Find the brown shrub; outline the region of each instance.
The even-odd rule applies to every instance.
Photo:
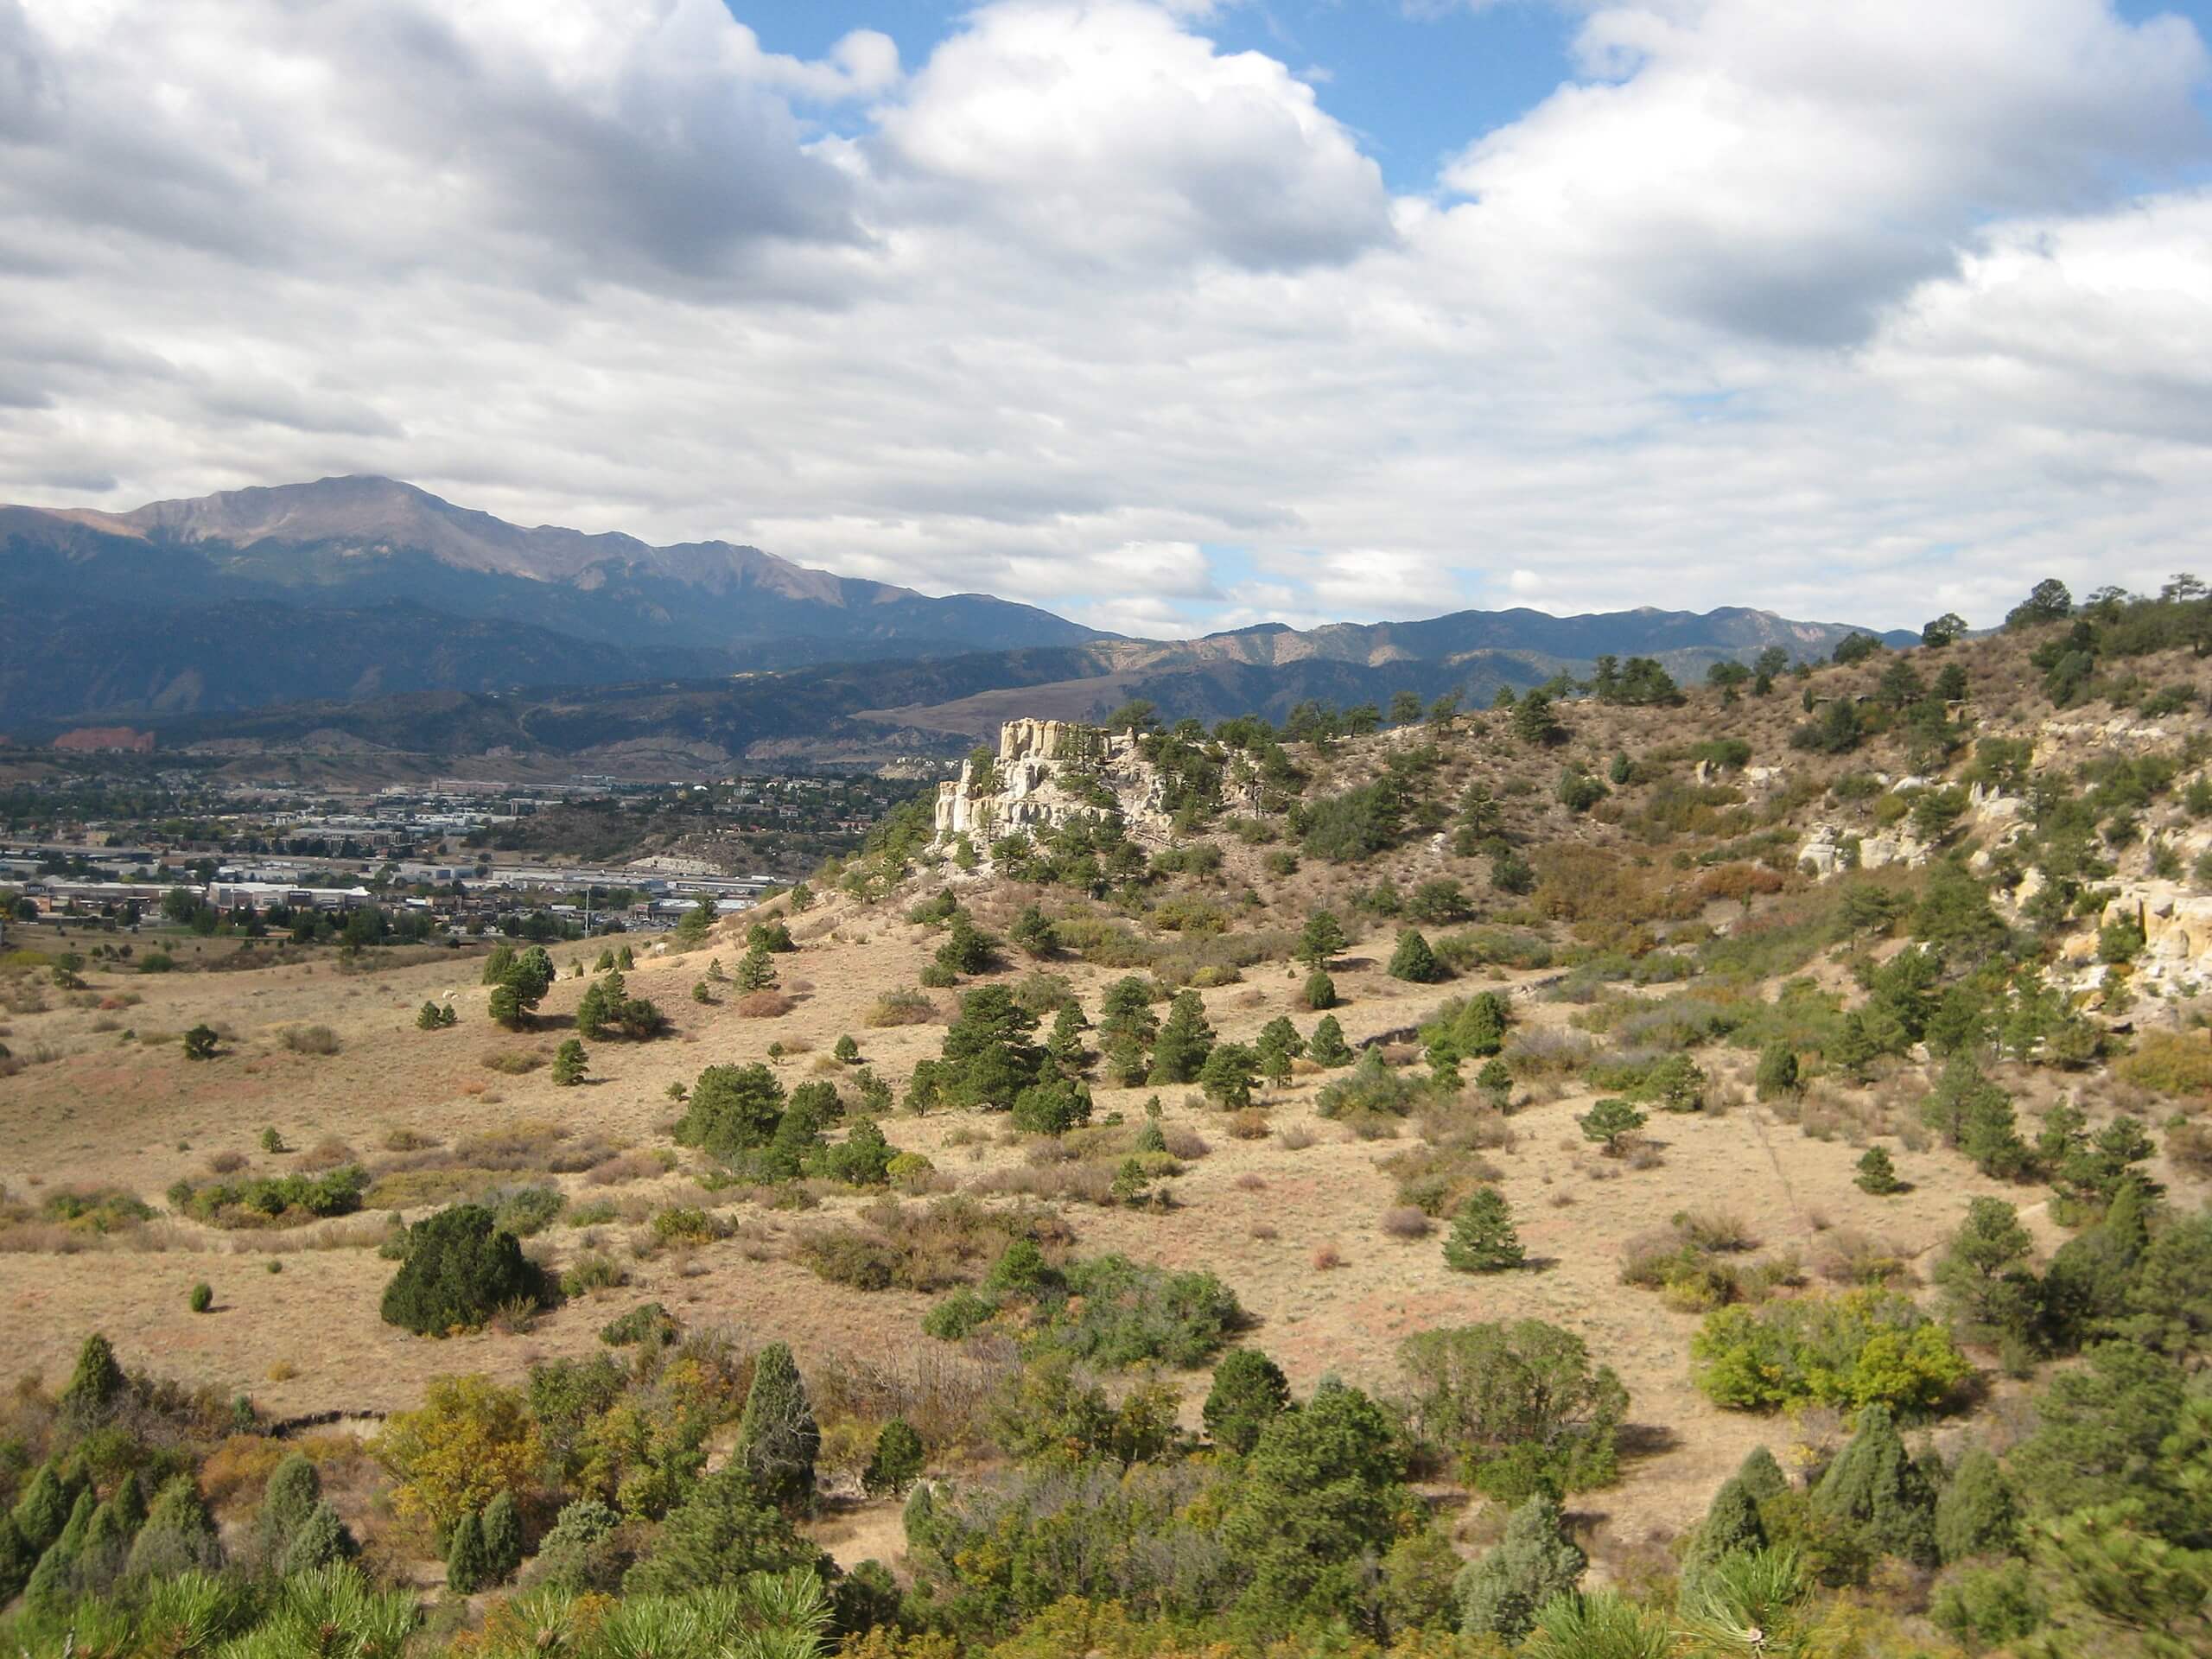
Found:
[[[1312,1267],[1316,1272],[1334,1270],[1343,1266],[1343,1255],[1335,1243],[1328,1243],[1317,1248],[1312,1257]]]
[[[776,990],[760,990],[747,994],[734,1001],[734,1010],[740,1017],[753,1019],[776,1018],[789,1013],[796,1005],[791,997]]]
[[[230,1174],[245,1167],[250,1161],[246,1154],[232,1150],[226,1150],[212,1154],[207,1161],[207,1167],[212,1173],[218,1175]]]
[[[1431,1230],[1432,1224],[1429,1217],[1416,1205],[1393,1206],[1384,1211],[1380,1221],[1381,1230],[1388,1236],[1408,1240],[1426,1237]]]
[[[897,989],[881,995],[863,1016],[863,1023],[873,1029],[934,1022],[942,1017],[936,1001],[916,990]]]
[[[649,1151],[637,1150],[614,1155],[593,1165],[583,1173],[586,1183],[592,1185],[603,1186],[624,1184],[637,1180],[652,1179],[665,1173],[665,1166],[659,1156]]]
[[[334,1168],[345,1164],[358,1161],[358,1154],[346,1141],[335,1136],[325,1136],[297,1157],[296,1166],[303,1171],[315,1171]]]

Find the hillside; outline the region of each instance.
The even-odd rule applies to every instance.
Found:
[[[0,1282],[22,1370],[3,1502],[72,1449],[50,1397],[95,1326],[125,1360],[207,1390],[207,1422],[157,1432],[195,1467],[228,1549],[248,1560],[283,1420],[442,1409],[302,1444],[379,1582],[435,1592],[442,1424],[531,1514],[524,1583],[645,1587],[835,1558],[841,1626],[872,1659],[1060,1653],[1534,1655],[1813,1653],[2187,1653],[2201,1637],[2204,1361],[2212,1350],[2212,785],[2203,601],[2055,606],[1992,638],[1685,688],[1642,669],[1591,691],[1376,721],[1334,706],[1285,722],[1010,721],[937,795],[880,824],[868,850],[746,915],[657,939],[526,942],[315,957],[223,933],[174,942],[179,972],[140,974],[95,920],[74,922],[62,984],[47,925],[13,940],[0,1101]],[[467,1201],[534,1267],[435,1338],[408,1334],[387,1292]],[[505,1600],[499,1581],[444,1612],[493,1649],[550,1604]],[[787,1459],[760,1461],[773,1343],[789,1344],[802,1393],[774,1382]],[[2139,1600],[2100,1596],[2150,1550],[2173,1566]],[[610,1517],[578,1557],[545,1541],[591,1504]],[[916,1434],[908,1476],[886,1474],[893,1421]],[[1586,1614],[1637,1638],[1615,1647],[1571,1624]]]

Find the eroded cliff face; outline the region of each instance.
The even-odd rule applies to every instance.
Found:
[[[1164,843],[1171,833],[1171,817],[1166,808],[1164,781],[1128,734],[1109,734],[1094,727],[1064,721],[1020,719],[1002,725],[996,753],[987,766],[964,760],[957,780],[939,785],[935,812],[936,842],[942,847],[963,836],[986,862],[991,842],[1014,834],[1055,830],[1080,817],[1118,810],[1132,840]]]

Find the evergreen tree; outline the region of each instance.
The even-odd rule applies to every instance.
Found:
[[[2169,1223],[2143,1248],[2126,1297],[2130,1332],[2167,1353],[2183,1359],[2202,1356],[2212,1344],[2212,1208]],[[2140,1236],[2140,1213],[2125,1209],[2138,1184],[2125,1185],[2108,1213],[2103,1229],[2124,1240]],[[2132,1212],[2136,1231],[2123,1230]]]
[[[1763,1504],[1790,1491],[1789,1480],[1769,1449],[1762,1444],[1747,1454],[1732,1478],[1740,1482],[1754,1501]]]
[[[1306,1046],[1289,1018],[1278,1015],[1261,1030],[1255,1046],[1255,1057],[1260,1071],[1277,1088],[1287,1082],[1292,1074],[1294,1061],[1305,1052]]]
[[[112,1415],[126,1390],[126,1379],[105,1335],[95,1332],[82,1344],[71,1377],[56,1402],[57,1426],[72,1437],[81,1437],[105,1423]]]
[[[1865,1083],[1872,1064],[1882,1051],[1869,1033],[1864,1015],[1855,1009],[1844,1014],[1834,1037],[1824,1051],[1824,1058],[1834,1070],[1854,1083]]]
[[[1642,1128],[1647,1119],[1624,1098],[1606,1097],[1596,1102],[1591,1110],[1576,1120],[1586,1139],[1600,1143],[1608,1155],[1618,1155],[1623,1140]]]
[[[1315,969],[1308,974],[1302,988],[1301,1000],[1309,1010],[1319,1012],[1327,1010],[1338,1005],[1338,998],[1334,981],[1325,970]]]
[[[697,1147],[726,1165],[747,1152],[766,1144],[777,1131],[785,1112],[785,1090],[768,1065],[757,1062],[747,1065],[722,1065],[704,1068],[690,1091],[685,1113],[675,1127],[674,1138],[679,1145]]]
[[[1461,1271],[1493,1272],[1521,1268],[1526,1261],[1505,1198],[1496,1187],[1485,1185],[1478,1189],[1465,1202],[1443,1247],[1446,1265]]]
[[[352,1560],[359,1553],[359,1544],[327,1499],[319,1500],[292,1535],[277,1569],[288,1579]]]
[[[855,1039],[849,1033],[841,1034],[833,1046],[833,1057],[842,1064],[848,1065],[856,1064],[860,1058],[860,1051]]]
[[[225,1555],[215,1528],[190,1477],[179,1475],[162,1486],[133,1543],[126,1571],[133,1581],[173,1578],[187,1571],[219,1572]]]
[[[1463,1571],[1453,1586],[1460,1610],[1460,1630],[1468,1635],[1494,1635],[1508,1642],[1518,1642],[1534,1624],[1537,1614],[1546,1605],[1574,1591],[1587,1565],[1587,1557],[1567,1534],[1560,1503],[1548,1493],[1536,1493],[1513,1511],[1499,1544]]]
[[[1333,913],[1323,908],[1311,912],[1304,924],[1296,947],[1296,960],[1317,972],[1325,969],[1329,961],[1344,952],[1350,944],[1342,927]]]
[[[1211,1386],[1201,1412],[1202,1421],[1210,1437],[1217,1444],[1249,1454],[1269,1424],[1291,1406],[1287,1381],[1278,1365],[1258,1349],[1237,1348],[1228,1353],[1214,1369]]]
[[[310,1459],[296,1452],[279,1464],[268,1480],[254,1526],[255,1548],[264,1563],[281,1563],[293,1539],[323,1497],[319,1474]]]
[[[1712,1567],[1733,1554],[1765,1549],[1770,1540],[1755,1497],[1748,1483],[1738,1475],[1723,1483],[1715,1494],[1701,1523],[1693,1535],[1684,1557],[1681,1575],[1680,1599],[1684,1606],[1695,1605]]]
[[[41,1553],[57,1539],[68,1519],[73,1500],[51,1459],[41,1464],[22,1491],[10,1516],[16,1533],[35,1554]]]
[[[2032,1249],[2032,1239],[2019,1222],[2014,1206],[1998,1198],[1975,1198],[1932,1275],[1942,1291],[1950,1316],[1962,1338],[1971,1341],[2024,1340],[2037,1320],[2041,1287],[2025,1264]]]
[[[19,1533],[11,1517],[0,1516],[0,1607],[14,1599],[25,1586],[36,1566],[39,1554]]]
[[[1887,1149],[1878,1144],[1870,1147],[1857,1162],[1854,1183],[1863,1191],[1876,1196],[1891,1195],[1902,1190],[1904,1184],[1897,1175],[1893,1161]]]
[[[756,1491],[765,1498],[787,1510],[805,1510],[813,1504],[816,1463],[821,1437],[803,1382],[788,1344],[779,1342],[765,1347],[755,1359],[753,1374],[740,1426],[737,1462],[744,1468]]]
[[[383,1319],[422,1335],[442,1337],[454,1330],[479,1327],[506,1303],[537,1300],[540,1290],[539,1274],[523,1255],[514,1235],[499,1227],[492,1211],[477,1205],[460,1205],[435,1213],[408,1230],[406,1257],[384,1292],[380,1310]]]
[[[1217,1043],[1211,1050],[1199,1071],[1198,1080],[1205,1096],[1223,1110],[1238,1109],[1251,1104],[1255,1058],[1252,1050],[1239,1043]]]
[[[862,1489],[871,1496],[899,1496],[906,1492],[919,1477],[925,1464],[925,1446],[918,1433],[901,1418],[893,1417],[880,1428],[873,1452],[861,1476]]]
[[[1154,1046],[1149,1081],[1153,1086],[1187,1084],[1195,1080],[1215,1044],[1215,1032],[1207,1020],[1203,1001],[1195,991],[1185,990],[1177,994]]]
[[[1325,1015],[1317,1025],[1309,1046],[1309,1057],[1324,1068],[1333,1069],[1351,1064],[1355,1056],[1345,1041],[1341,1026],[1334,1015]]]
[[[782,1573],[797,1567],[815,1568],[823,1560],[819,1553],[758,1490],[740,1460],[700,1480],[689,1497],[665,1518],[652,1554],[630,1569],[622,1582],[626,1595],[682,1595],[735,1581],[749,1572]]]
[[[620,1588],[626,1560],[616,1535],[622,1518],[618,1512],[594,1497],[576,1498],[563,1508],[550,1529],[543,1536],[531,1574],[533,1583],[572,1593],[613,1593]]]
[[[739,991],[747,993],[775,988],[779,982],[779,975],[771,953],[762,945],[755,945],[747,950],[741,959],[735,977],[735,982]]]
[[[1930,1567],[1938,1560],[1934,1533],[1935,1493],[1919,1465],[1910,1458],[1886,1407],[1872,1403],[1862,1408],[1854,1436],[1811,1491],[1813,1510],[1831,1522],[1851,1525],[1873,1550]]]
[[[1978,1446],[1967,1452],[1937,1500],[1934,1514],[1935,1539],[1942,1561],[1947,1565],[1976,1556],[2012,1554],[2021,1541],[2018,1506],[2010,1484],[1996,1458],[1985,1447]]]
[[[1305,1612],[1333,1618],[1363,1596],[1367,1560],[1387,1550],[1411,1508],[1398,1438],[1382,1408],[1359,1391],[1326,1379],[1303,1408],[1279,1414],[1264,1428],[1246,1461],[1244,1476],[1219,1523],[1221,1541],[1247,1575],[1246,1610],[1269,1623],[1288,1624]]]
[[[446,1553],[447,1588],[458,1595],[473,1595],[494,1581],[485,1545],[481,1522],[474,1510],[464,1513],[452,1529]]]
[[[1078,1003],[1071,999],[1058,1008],[1045,1048],[1049,1058],[1065,1073],[1071,1076],[1083,1071],[1086,1058],[1084,1033],[1090,1025]]]
[[[586,1074],[588,1054],[579,1038],[572,1036],[563,1040],[557,1049],[550,1071],[551,1082],[559,1086],[575,1086],[582,1083]]]
[[[1009,936],[1014,944],[1033,957],[1041,958],[1050,956],[1057,947],[1057,935],[1052,924],[1038,906],[1032,904],[1023,909],[1009,930]]]
[[[1401,934],[1387,969],[1392,977],[1412,983],[1434,983],[1445,978],[1445,971],[1436,959],[1425,937],[1417,931],[1410,929]]]
[[[488,1583],[503,1583],[511,1578],[521,1565],[524,1547],[524,1535],[518,1509],[512,1492],[503,1491],[496,1495],[485,1508],[480,1517],[480,1537]]]
[[[51,1616],[66,1608],[78,1596],[77,1570],[85,1540],[98,1504],[89,1488],[79,1492],[62,1532],[40,1557],[23,1590],[25,1607],[35,1614]]]
[[[1799,1087],[1799,1063],[1796,1052],[1788,1043],[1777,1041],[1768,1045],[1760,1052],[1755,1076],[1756,1092],[1760,1100],[1770,1100],[1796,1094]]]

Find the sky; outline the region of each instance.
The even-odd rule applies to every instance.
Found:
[[[1141,636],[1525,606],[1549,611],[1756,605],[1802,618],[1910,627],[1947,610],[1991,624],[2039,577],[2147,589],[2212,557],[2212,0],[2166,8],[2126,0],[996,0],[973,7],[910,0],[0,0],[0,500],[104,507],[348,473],[386,474],[519,522],[750,543],[800,562],[937,592],[988,591]]]

